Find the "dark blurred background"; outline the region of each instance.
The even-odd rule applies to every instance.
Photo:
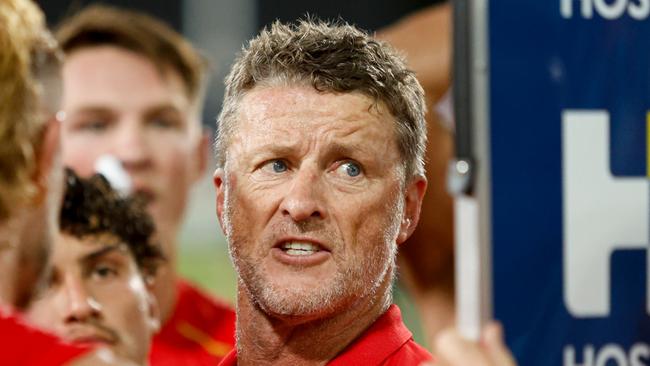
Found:
[[[212,62],[214,69],[204,115],[204,123],[211,125],[219,111],[222,94],[222,81],[233,58],[244,42],[257,32],[261,28],[277,19],[284,21],[291,21],[309,14],[324,19],[342,19],[369,31],[375,31],[397,20],[407,14],[432,4],[443,2],[439,0],[364,0],[360,1],[340,0],[319,1],[299,0],[278,0],[272,1],[250,0],[176,0],[154,1],[113,0],[108,1],[74,0],[36,0],[46,13],[49,25],[54,28],[62,20],[91,3],[101,3],[140,10],[162,19],[168,24],[194,42]]]

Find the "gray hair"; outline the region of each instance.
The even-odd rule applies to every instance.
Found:
[[[364,32],[350,25],[314,20],[309,18],[292,24],[283,24],[277,21],[249,42],[235,61],[227,78],[223,107],[218,119],[215,143],[217,166],[224,167],[227,146],[235,128],[239,105],[245,93],[259,85],[310,85],[320,92],[359,92],[374,99],[375,103],[384,103],[396,120],[395,128],[399,150],[403,159],[407,179],[416,174],[424,174],[424,157],[427,135],[426,130],[424,93],[413,72],[407,69],[403,58],[388,44],[374,39]]]

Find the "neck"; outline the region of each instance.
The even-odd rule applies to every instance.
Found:
[[[274,318],[265,313],[250,296],[248,291],[240,284],[238,288],[237,323],[237,360],[239,366],[256,365],[294,365],[299,366],[324,365],[350,344],[387,310],[391,302],[390,288],[392,280],[392,273],[387,275],[384,281],[371,298],[362,298],[352,305],[326,317],[304,322],[299,319]]]
[[[6,232],[5,227],[0,227],[0,235],[3,241],[0,245],[0,278],[3,280],[0,280],[0,308],[12,308],[15,303],[16,284],[17,264],[17,253],[14,247],[9,243],[5,241],[9,236],[5,235]]]
[[[43,219],[43,209],[38,207],[30,210],[26,209],[13,209],[11,217],[4,221],[0,222],[0,307],[7,309],[19,308],[25,306],[43,270],[40,266],[45,266],[47,246],[43,248],[39,244],[49,232],[44,226],[46,220]]]

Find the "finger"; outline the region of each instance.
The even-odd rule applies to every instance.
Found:
[[[434,353],[441,365],[456,366],[464,366],[468,365],[477,366],[489,366],[490,364],[488,359],[482,351],[477,343],[466,340],[460,336],[456,330],[452,329],[445,329],[435,338],[433,346]]]
[[[512,354],[507,347],[504,342],[503,329],[499,322],[491,322],[483,329],[482,339],[483,347],[489,358],[492,366],[516,366],[516,362]]]

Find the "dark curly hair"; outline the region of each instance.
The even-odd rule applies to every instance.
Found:
[[[424,92],[412,71],[408,70],[403,58],[388,44],[377,40],[358,28],[341,22],[326,22],[308,17],[295,23],[286,24],[275,22],[250,41],[235,61],[227,78],[222,111],[219,117],[215,147],[218,167],[224,167],[229,137],[233,135],[240,102],[245,94],[257,85],[268,86],[308,85],[320,92],[347,93],[358,92],[385,104],[395,120],[395,133],[407,177],[424,173],[424,155],[427,136],[426,129]]]
[[[138,199],[121,197],[104,177],[98,174],[86,179],[78,177],[71,169],[66,169],[66,190],[60,216],[60,230],[65,233],[78,238],[107,233],[113,235],[128,246],[141,272],[146,275],[154,275],[160,262],[164,259],[160,246],[152,241],[152,235],[155,229],[154,223]]]

